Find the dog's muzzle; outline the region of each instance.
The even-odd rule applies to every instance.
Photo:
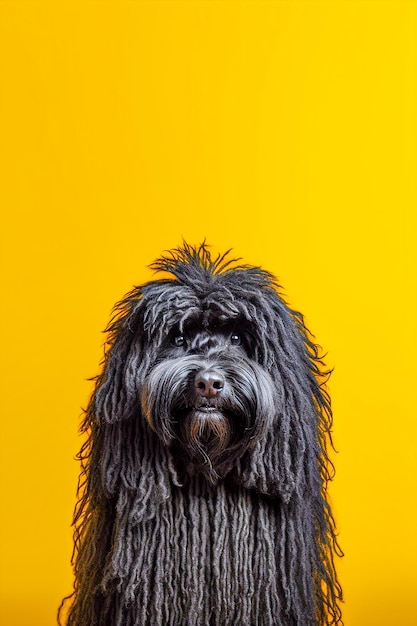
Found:
[[[174,449],[180,449],[181,457],[187,456],[195,469],[206,474],[212,482],[223,476],[230,470],[237,458],[241,457],[262,435],[273,415],[273,386],[269,374],[256,363],[245,357],[236,358],[222,354],[219,358],[209,360],[193,355],[163,361],[152,368],[145,380],[141,395],[142,410],[148,422],[164,443]]]

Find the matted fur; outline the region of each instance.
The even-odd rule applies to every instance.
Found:
[[[327,453],[332,418],[329,398],[322,386],[327,378],[317,349],[304,325],[302,315],[288,308],[272,275],[256,267],[240,266],[226,254],[213,259],[205,243],[197,248],[186,245],[168,253],[152,265],[154,269],[173,275],[133,289],[115,308],[115,315],[108,327],[109,338],[103,370],[97,381],[82,427],[89,436],[79,455],[82,465],[78,504],[75,512],[74,593],[65,623],[69,626],[305,626],[341,624],[341,591],[334,568],[334,553],[339,553],[333,517],[326,497],[326,486],[333,469]],[[208,372],[218,383],[207,393],[198,380],[199,372]]]

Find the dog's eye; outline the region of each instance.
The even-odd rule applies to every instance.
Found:
[[[231,335],[230,342],[232,345],[240,345],[241,343],[241,338],[239,334],[235,333],[234,333]]]
[[[185,345],[185,339],[184,335],[180,334],[178,334],[173,337],[172,342],[176,347],[181,347]]]

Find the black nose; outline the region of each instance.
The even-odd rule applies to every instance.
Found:
[[[223,389],[225,380],[223,376],[219,373],[215,371],[209,370],[199,372],[196,376],[195,381],[195,388],[198,394],[206,398],[212,397],[217,395]]]

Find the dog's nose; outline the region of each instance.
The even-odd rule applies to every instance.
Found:
[[[212,397],[217,395],[223,389],[225,380],[223,376],[219,373],[211,370],[207,370],[198,373],[195,379],[195,388],[198,394],[206,398]]]

